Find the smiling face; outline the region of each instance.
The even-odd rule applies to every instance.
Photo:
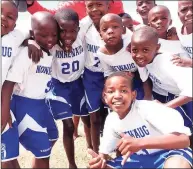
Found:
[[[161,35],[164,33],[166,33],[169,27],[172,23],[171,16],[169,11],[167,7],[163,6],[157,6],[153,8],[152,8],[149,13],[148,17],[148,21],[150,26],[156,29],[158,34]]]
[[[112,14],[107,14],[101,19],[100,26],[100,34],[102,38],[107,45],[112,46],[116,45],[120,42],[122,41],[123,27],[122,21],[120,17],[118,15]]]
[[[124,119],[129,112],[132,102],[135,100],[136,96],[136,92],[132,90],[132,83],[131,79],[128,79],[132,77],[117,76],[113,76],[106,80],[105,87],[103,94],[103,97],[106,103],[111,109],[117,113],[120,119]]]
[[[147,19],[148,18],[148,14],[151,9],[156,5],[155,2],[156,1],[150,0],[137,0],[136,4],[137,6],[137,11],[142,18],[143,19]]]
[[[178,14],[181,21],[184,26],[192,26],[193,16],[193,2],[190,0],[186,0],[188,1],[179,1],[178,4]]]
[[[2,1],[1,4],[1,36],[5,35],[12,31],[14,30],[12,29],[14,29],[16,25],[16,21],[18,16],[18,11],[16,7],[12,2],[6,1]]]
[[[86,7],[86,9],[87,13],[93,22],[95,26],[99,27],[100,20],[107,12],[108,14],[109,6],[109,2],[107,1],[103,1],[91,0],[89,1],[85,1]]]

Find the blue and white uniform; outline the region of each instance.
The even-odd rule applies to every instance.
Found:
[[[159,54],[154,58],[153,62],[147,65],[144,69],[146,69],[144,72],[143,68],[139,69],[140,76],[143,82],[147,80],[149,76],[153,83],[153,86],[157,86],[157,87],[167,91],[169,93],[175,96],[185,96],[192,97],[192,69],[190,68],[181,67],[174,65],[171,61],[172,55],[168,53],[162,53],[164,54]],[[184,112],[185,111],[181,112],[185,122],[185,125],[191,128],[192,128],[192,111],[188,111]],[[174,98],[173,96],[170,100]]]
[[[135,101],[132,106],[131,109],[124,119],[121,120],[116,112],[113,112],[108,115],[105,123],[104,132],[100,147],[98,152],[105,154],[109,154],[116,150],[120,138],[120,134],[124,133],[130,137],[139,138],[152,137],[161,136],[164,134],[169,134],[175,132],[185,134],[189,136],[191,135],[189,128],[185,127],[183,119],[179,113],[175,110],[162,105],[151,101],[147,101],[143,100],[144,101]],[[118,168],[163,168],[164,163],[167,158],[178,155],[187,160],[192,167],[192,151],[189,147],[184,149],[174,150],[150,149],[143,149],[131,155],[128,159],[124,166],[121,166],[122,158],[123,157],[119,157],[111,161],[106,162],[113,167]]]
[[[105,54],[100,51],[100,49],[98,50],[97,55],[100,61],[104,72],[104,76],[107,77],[113,73],[119,71],[124,71],[133,72],[133,73],[137,71],[137,66],[133,59],[132,58],[131,53],[126,50],[128,49],[126,49],[129,44],[131,40],[131,36],[126,36],[128,37],[124,37],[123,44],[123,48],[116,53],[117,54],[109,55]],[[143,95],[144,96],[142,83],[140,79],[134,78],[134,87],[136,91],[137,89],[137,99],[143,99]]]
[[[13,62],[20,50],[19,46],[21,45],[24,40],[29,36],[18,30],[14,29],[13,31],[7,34],[2,37],[2,47],[1,45],[2,51],[2,75],[1,84],[3,84],[6,79],[6,77],[11,66]],[[19,138],[18,134],[17,123],[14,116],[12,112],[9,113],[11,113],[12,121],[12,128],[9,128],[8,123],[7,125],[3,132],[1,136],[1,158],[2,162],[9,161],[17,158],[19,154]],[[14,140],[12,139],[13,137],[14,139]]]
[[[85,60],[85,54],[84,50],[83,41],[81,34],[79,33],[76,40],[72,45],[72,51],[68,53],[69,52],[66,52],[58,45],[52,48],[51,52],[53,56],[52,69],[52,80],[53,88],[51,92],[47,95],[47,99],[50,105],[55,119],[57,120],[61,120],[65,119],[72,118],[72,115],[83,116],[87,116],[88,112],[86,108],[86,104],[84,88],[81,76],[84,70]]]
[[[47,107],[45,98],[47,93],[52,88],[51,81],[51,65],[53,57],[49,55],[45,52],[43,52],[43,57],[38,64],[33,63],[31,59],[28,58],[28,51],[27,47],[22,49],[20,53],[15,60],[7,76],[7,80],[11,81],[16,83],[11,103],[11,109],[14,114],[18,124],[18,129],[20,141],[23,146],[28,150],[32,152],[36,158],[44,158],[50,156],[52,145],[50,141],[57,140],[58,136],[58,131],[53,117],[48,106]]]
[[[180,32],[182,32],[181,29],[177,29],[177,34],[182,46],[183,46],[184,50],[188,53],[190,58],[193,58],[193,51],[192,53],[193,49],[192,42],[193,38],[191,37],[193,37],[193,33],[192,33],[188,35],[184,35]]]

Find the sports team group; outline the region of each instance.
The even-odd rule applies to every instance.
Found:
[[[55,120],[61,120],[63,125],[63,145],[67,156],[69,168],[77,168],[74,149],[74,137],[76,137],[79,117],[83,122],[88,154],[92,157],[87,165],[91,168],[192,168],[192,134],[193,130],[192,119],[192,31],[193,11],[192,0],[178,1],[178,8],[176,14],[181,22],[181,27],[173,27],[170,11],[166,6],[158,5],[155,0],[136,0],[136,10],[143,22],[137,25],[130,15],[126,13],[117,14],[108,12],[110,1],[96,0],[89,0],[85,2],[87,16],[80,20],[77,12],[69,8],[57,10],[55,14],[45,11],[35,11],[31,18],[31,30],[25,32],[15,28],[18,15],[18,7],[12,0],[1,0],[1,7],[2,68],[1,107],[1,162],[2,168],[20,168],[18,161],[19,151],[19,143],[34,155],[31,168],[49,168],[50,157],[52,153],[52,149],[58,138],[58,131]],[[111,158],[112,153],[116,154],[116,158]]]

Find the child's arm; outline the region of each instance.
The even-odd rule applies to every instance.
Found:
[[[8,81],[6,80],[3,85],[2,87],[1,96],[1,106],[2,104],[1,109],[1,132],[3,132],[7,124],[8,122],[10,127],[12,122],[12,121],[10,113],[10,103],[11,97],[15,83],[10,81]]]
[[[182,57],[175,55],[174,55],[171,61],[173,62],[173,64],[177,65],[175,66],[188,67],[193,67],[192,59],[187,57]]]
[[[144,82],[143,82],[144,96],[144,100],[152,100],[152,83],[150,79],[149,78]]]

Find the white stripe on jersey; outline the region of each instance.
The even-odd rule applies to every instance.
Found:
[[[2,85],[6,78],[7,74],[10,67],[13,62],[13,61],[18,53],[19,53],[20,49],[19,47],[25,39],[26,37],[27,39],[27,34],[26,36],[21,32],[20,31],[15,29],[16,30],[14,30],[8,34],[3,36],[2,39],[2,57]]]
[[[72,47],[72,52],[68,53],[66,52],[57,45],[56,46],[52,48],[51,52],[53,56],[52,71],[52,77],[58,80],[63,83],[67,82],[71,82],[76,80],[80,77],[83,72],[84,67],[85,63],[85,54],[82,40],[82,36],[81,38],[79,33],[76,40],[73,44]]]
[[[51,70],[52,56],[48,56],[48,54],[44,52],[43,53],[43,57],[39,62],[38,64],[33,63],[31,59],[28,58],[28,48],[26,47],[21,50],[21,51],[19,55],[15,60],[13,64],[13,65],[8,73],[7,80],[12,81],[17,83],[14,89],[14,94],[25,97],[35,99],[44,99],[46,95],[47,92],[49,92],[51,85]]]
[[[108,76],[113,73],[119,71],[126,71],[135,72],[137,70],[137,66],[133,59],[132,58],[131,54],[126,49],[130,42],[130,38],[129,36],[125,36],[123,42],[123,48],[115,54],[113,55],[107,55],[99,51],[100,49],[98,50],[97,55],[98,56],[101,63],[102,68],[103,68],[105,78],[107,76]]]

